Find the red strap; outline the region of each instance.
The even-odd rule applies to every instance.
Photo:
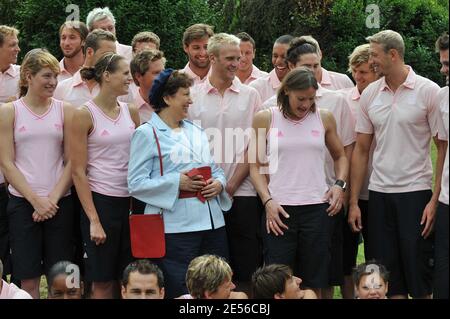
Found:
[[[160,173],[162,177],[163,175],[163,165],[161,151],[158,137],[157,136],[156,132],[154,127],[152,127],[158,150],[159,159],[160,163]]]

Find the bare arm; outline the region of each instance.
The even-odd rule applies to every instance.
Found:
[[[23,196],[44,219],[48,219],[54,216],[57,211],[57,207],[56,203],[52,203],[48,198],[43,198],[34,193],[24,176],[15,165],[14,129],[15,112],[12,103],[2,105],[0,109],[0,163],[1,169],[9,183]]]
[[[140,125],[140,117],[138,109],[134,104],[128,104],[129,111],[132,119],[134,123],[136,128],[138,128]]]
[[[334,161],[335,174],[337,179],[346,181],[348,177],[349,165],[342,143],[337,133],[335,120],[332,114],[328,111],[324,110],[320,110],[323,123],[326,131],[325,134],[325,143]],[[330,216],[337,214],[341,211],[344,200],[344,191],[339,187],[333,185],[327,193],[325,197],[329,202],[330,206],[327,210]]]
[[[358,204],[359,195],[367,172],[370,150],[373,139],[373,134],[368,134],[358,133],[355,147],[352,155],[351,164],[352,169],[351,172],[351,185],[350,204],[348,220],[353,232],[358,232],[362,229],[361,214]]]
[[[285,210],[277,203],[272,199],[268,189],[268,180],[266,176],[268,167],[268,164],[265,156],[266,152],[266,135],[269,131],[271,119],[271,114],[269,110],[265,110],[257,113],[254,118],[253,125],[253,136],[249,148],[249,152],[256,152],[256,156],[251,156],[256,159],[255,163],[250,163],[250,174],[253,184],[265,206],[266,216],[266,228],[268,233],[273,232],[276,236],[283,235],[282,228],[289,229],[281,220],[279,215],[282,214],[284,217],[289,218],[289,216]],[[265,163],[260,162],[263,158]]]
[[[93,200],[91,191],[86,173],[88,155],[87,146],[88,134],[93,129],[93,125],[90,113],[84,106],[74,111],[70,136],[70,154],[72,165],[72,176],[77,192],[79,198],[85,212],[90,222],[90,226],[91,240],[95,241],[97,245],[104,243],[106,240],[106,236],[100,222]]]

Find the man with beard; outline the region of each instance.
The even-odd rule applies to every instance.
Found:
[[[209,39],[214,35],[213,29],[211,26],[204,24],[196,24],[187,28],[183,36],[183,44],[184,52],[188,55],[189,61],[188,63],[182,71],[188,74],[194,81],[194,86],[205,81],[210,70],[210,62],[207,49]]]
[[[290,43],[293,38],[291,35],[283,35],[276,40],[273,47],[272,56],[272,62],[274,69],[270,72],[268,76],[258,79],[252,82],[250,86],[256,89],[260,95],[261,100],[263,103],[276,94],[277,90],[281,85],[281,82],[290,70],[289,69],[286,60],[286,56],[288,48]]]
[[[58,77],[58,81],[60,82],[72,77],[83,65],[85,58],[83,52],[83,47],[85,43],[85,40],[89,32],[86,26],[83,22],[75,21],[67,21],[59,28],[60,47],[64,57],[60,62],[60,66],[61,72]]]

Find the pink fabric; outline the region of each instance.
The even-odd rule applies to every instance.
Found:
[[[322,80],[320,84],[320,85],[329,90],[338,90],[347,88],[351,88],[355,85],[354,84],[348,76],[344,74],[326,70],[326,69],[322,68]]]
[[[148,121],[151,117],[154,110],[151,105],[146,102],[142,96],[138,87],[137,93],[135,97],[135,105],[138,109],[140,117],[141,123],[142,124]]]
[[[357,120],[356,132],[367,134],[374,134],[377,142],[373,157],[373,171],[370,178],[369,189],[377,192],[390,193],[410,192],[431,189],[433,172],[430,155],[430,147],[431,137],[437,135],[437,126],[438,108],[435,100],[439,92],[439,87],[433,82],[416,74],[409,66],[409,73],[405,82],[393,93],[387,85],[384,77],[368,86],[364,91],[361,97]]]
[[[94,98],[99,94],[100,90],[100,86],[96,84],[91,91],[86,83],[82,80],[81,75],[79,71],[70,78],[61,82],[59,82],[54,94],[54,98],[58,99],[71,104],[76,107],[82,106],[86,103]],[[120,102],[128,103],[132,103],[133,99],[131,90],[129,90],[129,93],[130,94],[118,97]]]
[[[194,86],[199,84],[204,83],[211,73],[211,68],[210,68],[208,73],[203,79],[193,72],[189,65],[189,61],[181,71],[189,75],[194,81]]]
[[[124,57],[125,57],[126,60],[128,64],[130,64],[133,57],[132,51],[132,47],[128,45],[121,44],[118,42],[116,42],[117,55],[118,54]]]
[[[34,193],[42,197],[47,197],[52,192],[62,175],[64,167],[64,154],[63,135],[64,123],[63,102],[53,99],[51,104],[46,113],[42,115],[36,115],[21,99],[13,103],[15,111],[14,136],[15,165],[24,176]],[[9,185],[9,190],[14,196],[23,197],[12,185]]]
[[[258,92],[260,96],[262,103],[263,103],[273,96],[276,95],[278,89],[281,85],[281,83],[274,69],[270,72],[268,76],[261,78],[258,79],[249,84],[251,85],[250,86],[256,89]]]
[[[198,124],[203,128],[207,130],[207,134],[214,133],[212,130],[216,130],[222,139],[218,141],[212,140],[212,144],[222,146],[213,150],[215,162],[223,168],[228,181],[232,177],[239,161],[242,159],[248,144],[250,134],[243,137],[244,133],[249,133],[252,126],[253,118],[255,114],[260,108],[260,101],[258,93],[252,88],[241,83],[239,79],[235,78],[231,87],[226,90],[223,96],[212,86],[208,79],[203,83],[196,86],[192,89],[192,97],[193,103],[189,109],[189,118],[194,121],[201,121]],[[244,181],[235,194],[235,196],[255,196],[256,192],[248,176]],[[236,136],[242,137],[238,146],[233,148],[233,143],[229,140],[236,128],[242,132]],[[216,153],[221,151],[221,155]]]
[[[438,96],[437,100],[440,105],[440,116],[438,125],[439,129],[439,133],[438,137],[440,140],[444,140],[448,141],[449,131],[449,87],[447,86],[442,88]],[[443,171],[441,187],[441,191],[439,201],[449,206],[449,148],[447,147]]]
[[[18,98],[19,91],[20,65],[10,65],[9,69],[4,72],[0,72],[0,105],[4,103],[9,102]]]
[[[9,284],[8,283],[0,278],[0,280],[2,280],[2,287],[0,293],[0,299],[6,300],[19,299],[32,299],[32,297],[25,291],[19,288],[14,284],[13,283]]]
[[[263,78],[268,76],[268,73],[263,71],[262,71],[254,65],[253,64],[252,72],[251,74],[244,83],[244,84],[248,85],[254,81],[260,78]]]
[[[273,199],[279,204],[292,206],[324,203],[323,198],[328,189],[326,182],[325,169],[325,157],[327,150],[325,143],[325,131],[318,110],[314,113],[310,112],[305,118],[299,121],[293,121],[284,117],[278,108],[271,108],[272,117],[271,126],[268,136],[268,155],[270,167],[276,171],[270,174],[269,191]]]
[[[60,62],[59,64],[61,73],[58,76],[58,82],[61,82],[72,77],[72,74],[65,69],[64,61],[65,59],[64,57]]]
[[[372,172],[373,167],[372,169],[373,154],[376,144],[375,138],[374,138],[370,149],[367,173],[364,180],[363,185],[360,192],[359,199],[364,200],[369,200],[369,191],[368,189],[370,176]],[[345,94],[347,102],[349,105],[353,115],[356,118],[358,110],[360,106],[360,94],[356,86],[350,89],[343,89],[341,92]]]
[[[131,118],[127,104],[119,102],[120,108],[119,116],[115,119],[109,118],[93,101],[89,101],[86,105],[91,113],[93,124],[93,129],[88,138],[88,153],[87,174],[91,190],[98,193],[109,196],[122,197],[128,197],[127,175],[130,150],[131,138],[135,128],[135,124]]]

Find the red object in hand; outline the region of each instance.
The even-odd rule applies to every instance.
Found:
[[[200,175],[203,177],[203,181],[206,183],[212,177],[211,168],[210,166],[205,166],[203,167],[195,168],[190,170],[186,175],[191,178],[195,176]],[[181,191],[179,197],[180,198],[188,198],[197,197],[202,203],[206,203],[206,199],[201,193],[201,191],[195,192],[193,192]]]

